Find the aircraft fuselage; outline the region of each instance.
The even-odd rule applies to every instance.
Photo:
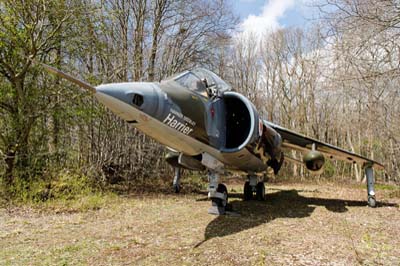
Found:
[[[225,170],[232,170],[255,173],[265,171],[268,167],[267,163],[271,156],[279,155],[280,143],[280,136],[272,129],[268,129],[272,135],[269,147],[261,144],[260,139],[266,129],[263,125],[254,106],[241,94],[229,91],[211,96],[204,93],[194,91],[189,88],[183,86],[175,80],[170,80],[160,83],[117,83],[97,86],[96,98],[116,114],[137,128],[145,134],[172,149],[187,156],[195,156],[199,158],[206,153],[225,165]]]

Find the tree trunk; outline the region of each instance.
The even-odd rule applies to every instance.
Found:
[[[149,62],[149,69],[148,71],[149,81],[154,81],[155,75],[155,64],[157,53],[158,47],[158,43],[160,39],[160,33],[161,25],[165,10],[167,2],[167,0],[157,0],[154,12],[154,21],[152,37],[153,37],[151,50]]]
[[[15,153],[16,155],[15,149],[11,146],[10,146],[7,148],[5,161],[6,166],[5,179],[5,185],[6,189],[9,189],[11,185],[12,185],[14,181],[14,177],[13,173],[15,164]]]
[[[142,78],[143,58],[144,33],[145,18],[147,7],[146,0],[137,0],[134,4],[134,12],[136,27],[134,33],[134,81],[138,81]]]

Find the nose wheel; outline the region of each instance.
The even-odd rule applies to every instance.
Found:
[[[226,208],[228,201],[228,194],[227,187],[223,184],[218,184],[217,192],[223,194],[222,198],[212,198],[212,205],[219,208]]]
[[[226,211],[228,203],[228,194],[227,187],[223,184],[218,184],[218,186],[216,192],[211,196],[210,197],[212,205],[208,212],[210,214],[218,215],[222,215],[226,213]]]
[[[228,194],[227,187],[223,184],[219,183],[219,175],[214,171],[209,171],[208,176],[209,182],[208,193],[208,197],[211,201],[212,205],[208,212],[210,214],[218,215],[222,215],[226,213],[226,209],[228,202]]]

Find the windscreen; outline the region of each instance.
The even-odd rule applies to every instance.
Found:
[[[215,89],[222,91],[232,90],[231,89],[231,87],[219,77],[219,76],[212,72],[208,70],[201,68],[197,68],[191,71],[201,79],[206,79],[208,84],[208,86],[213,87],[215,86]]]
[[[206,88],[206,84],[202,81],[203,80],[193,73],[189,71],[184,74],[176,78],[175,81],[179,83],[181,85],[189,89],[205,96],[207,95]]]
[[[207,96],[207,88],[212,88],[216,90],[222,91],[226,91],[232,88],[214,73],[205,69],[198,68],[191,71],[187,71],[187,72],[175,78],[175,81],[183,86],[204,96]]]

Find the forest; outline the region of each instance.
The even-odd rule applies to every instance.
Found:
[[[70,83],[50,75],[30,59],[53,66],[95,85],[113,82],[140,81],[159,81],[178,72],[197,66],[212,70],[252,101],[265,119],[290,129],[374,159],[384,164],[386,171],[379,171],[376,176],[378,181],[400,183],[400,163],[396,158],[400,153],[400,4],[396,1],[324,0],[309,2],[316,14],[305,27],[280,28],[260,34],[240,32],[239,18],[232,8],[232,0],[63,0],[59,1],[15,0],[0,0],[0,175],[1,195],[12,196],[35,189],[35,182],[42,188],[49,188],[55,181],[72,177],[85,180],[94,187],[103,187],[110,183],[121,183],[125,189],[131,189],[145,180],[172,180],[173,170],[164,160],[165,148],[114,115],[98,103],[87,93]],[[346,182],[363,182],[364,176],[360,166],[333,161],[327,163],[325,171],[321,176],[310,176],[305,168],[287,163],[277,178],[294,178],[300,180],[328,179]],[[292,153],[292,157],[301,158],[301,154]]]

